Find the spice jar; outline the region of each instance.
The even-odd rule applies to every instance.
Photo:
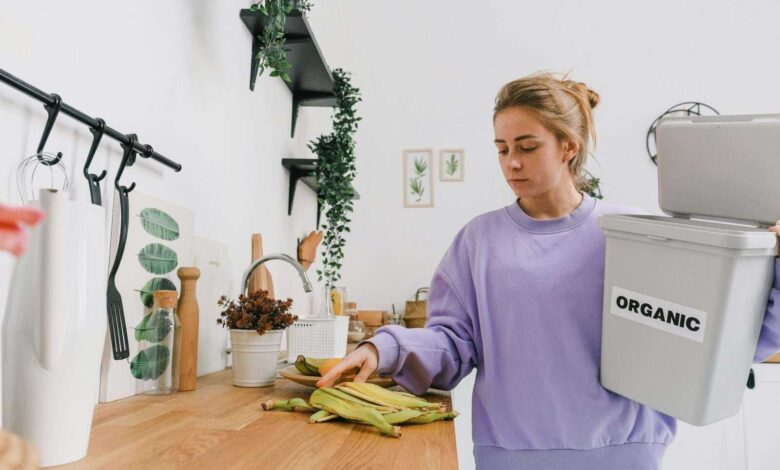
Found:
[[[346,303],[346,308],[345,312],[348,317],[349,315],[350,321],[356,321],[357,319],[357,303],[353,301],[351,301]]]
[[[141,322],[135,329],[135,336],[139,343],[139,352],[131,362],[131,371],[133,376],[139,380],[140,390],[143,394],[156,395],[170,394],[178,388],[179,331],[180,327],[179,319],[176,314],[177,296],[176,291],[170,290],[153,291],[154,303],[150,314],[145,316]]]

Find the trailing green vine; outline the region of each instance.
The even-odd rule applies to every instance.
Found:
[[[336,68],[333,72],[337,102],[333,115],[333,131],[310,142],[309,149],[318,156],[317,174],[318,194],[318,204],[324,213],[326,221],[322,228],[324,232],[321,270],[317,270],[318,280],[324,279],[328,288],[333,287],[341,277],[340,271],[345,247],[344,233],[349,232],[350,215],[353,209],[353,195],[352,182],[356,175],[354,147],[354,137],[361,118],[356,116],[355,105],[361,101],[359,89],[352,86],[349,72]]]
[[[295,8],[304,14],[310,10],[311,6],[310,0],[262,0],[249,7],[253,11],[259,11],[267,17],[262,35],[258,36],[261,47],[256,56],[258,63],[258,76],[261,76],[266,68],[271,69],[270,76],[279,76],[287,82],[292,82],[288,72],[292,65],[287,61],[285,47],[285,27],[288,16]]]

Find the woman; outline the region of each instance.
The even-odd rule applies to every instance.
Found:
[[[7,251],[17,256],[21,255],[25,251],[27,243],[27,236],[25,231],[23,230],[22,225],[35,226],[43,217],[43,213],[40,209],[33,207],[13,207],[0,205],[0,251]]]
[[[327,387],[347,369],[360,367],[356,381],[363,381],[374,371],[392,376],[398,383],[415,394],[423,394],[429,386],[450,390],[476,366],[477,372],[472,398],[474,454],[478,468],[583,469],[659,469],[666,446],[675,438],[676,419],[602,388],[599,377],[605,238],[597,223],[599,215],[613,213],[644,213],[640,210],[599,201],[578,189],[584,182],[582,171],[588,152],[589,137],[596,142],[592,113],[600,97],[584,84],[539,73],[506,84],[497,96],[493,119],[500,169],[518,199],[507,207],[475,217],[457,234],[433,276],[428,303],[429,323],[421,330],[388,325],[346,357],[316,384]],[[777,272],[755,360],[761,361],[780,348],[780,263],[775,264]],[[780,225],[769,229],[780,234]]]

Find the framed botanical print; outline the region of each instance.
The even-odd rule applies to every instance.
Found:
[[[408,149],[403,151],[403,167],[404,207],[410,208],[423,207],[433,207],[434,200],[433,197],[433,149]]]
[[[440,181],[464,181],[464,149],[441,149],[439,152],[439,167]]]

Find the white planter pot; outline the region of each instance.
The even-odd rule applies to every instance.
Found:
[[[231,329],[231,346],[234,376],[233,381],[234,385],[244,387],[260,387],[274,385],[277,373],[277,366],[283,330],[273,330],[260,335],[254,330],[243,330]]]

